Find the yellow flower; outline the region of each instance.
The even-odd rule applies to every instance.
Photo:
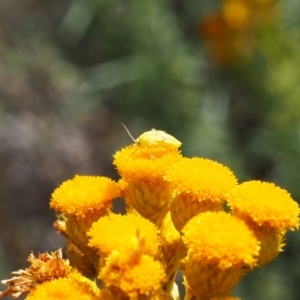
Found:
[[[97,176],[82,176],[76,175],[73,179],[65,181],[52,193],[50,206],[59,212],[76,217],[78,219],[83,219],[90,218],[94,220],[108,213],[111,208],[111,201],[120,195],[117,184],[109,178]]]
[[[248,181],[237,186],[232,192],[228,198],[228,203],[232,210],[233,214],[247,221],[251,221],[255,223],[259,226],[267,226],[271,228],[282,229],[297,229],[299,226],[299,212],[300,212],[298,203],[293,200],[287,191],[276,186],[272,183],[257,181]]]
[[[87,235],[90,237],[89,246],[95,248],[99,251],[102,258],[106,257],[116,249],[121,252],[129,252],[136,247],[142,242],[143,246],[142,253],[154,256],[158,253],[159,246],[158,231],[154,224],[140,216],[131,214],[125,215],[111,214],[102,218],[93,224]]]
[[[50,206],[58,212],[63,213],[65,217],[66,229],[65,235],[71,240],[73,244],[77,247],[93,261],[94,265],[98,265],[98,257],[87,246],[87,239],[86,234],[92,223],[99,219],[101,217],[108,214],[112,206],[112,200],[120,196],[120,192],[116,183],[108,178],[97,176],[79,176],[77,175],[71,180],[66,181],[53,192],[51,199]]]
[[[114,161],[119,173],[128,184],[126,191],[126,196],[129,198],[128,201],[142,216],[157,224],[160,222],[169,209],[171,194],[168,183],[164,180],[164,176],[167,170],[176,162],[182,158],[178,150],[169,150],[162,147],[141,148],[137,145],[133,145],[125,148],[115,154]]]
[[[36,287],[28,296],[25,300],[62,300],[60,299],[69,300],[79,299],[84,300],[103,300],[107,298],[103,297],[101,298],[95,283],[89,280],[82,276],[78,273],[75,273],[70,276],[66,278],[61,278],[46,282]]]
[[[148,295],[161,287],[161,283],[165,280],[165,276],[164,269],[160,262],[155,261],[153,257],[160,256],[159,248],[158,231],[154,224],[140,216],[135,214],[121,215],[112,214],[102,218],[93,224],[88,234],[90,238],[89,246],[96,248],[99,252],[101,257],[99,278],[104,284],[108,288],[113,292],[115,296],[126,299],[131,296],[134,299],[140,295]]]
[[[224,67],[232,65],[237,65],[246,62],[251,56],[256,48],[257,44],[256,36],[253,31],[253,22],[251,12],[244,4],[229,0],[230,1],[225,1],[222,9],[207,14],[199,23],[199,34],[206,40],[210,56],[215,63]]]
[[[132,249],[132,252],[123,253],[118,251],[115,251],[109,256],[105,265],[102,269],[99,277],[106,287],[110,289],[117,298],[122,299],[139,299],[139,296],[144,295],[150,296],[161,288],[162,283],[165,281],[165,276],[164,269],[161,263],[157,261],[152,257],[141,253],[138,248],[136,249]]]
[[[220,210],[228,194],[237,184],[237,180],[233,173],[225,166],[212,160],[200,158],[183,158],[174,166],[167,173],[165,177],[174,191],[175,197],[171,204],[171,215],[176,229],[180,231],[191,218],[201,212],[208,211]]]
[[[245,30],[248,25],[249,27],[249,20],[251,13],[248,2],[247,1],[237,0],[225,0],[223,4],[223,11],[224,17],[227,23],[233,28],[239,30]]]
[[[256,264],[258,254],[260,249],[259,243],[252,232],[243,221],[223,212],[206,212],[195,217],[189,221],[183,230],[183,240],[188,250],[188,253],[182,264],[183,272],[185,276],[185,284],[189,292],[198,297],[218,297],[227,295],[241,279],[245,273],[245,268],[253,268]]]
[[[261,249],[258,264],[261,266],[269,262],[279,254],[283,246],[283,240],[286,230],[291,230],[298,229],[299,225],[299,213],[300,211],[298,203],[293,200],[287,191],[276,186],[272,183],[257,181],[249,181],[241,184],[234,189],[228,198],[228,203],[234,215],[244,220],[255,233],[257,238],[261,243]]]

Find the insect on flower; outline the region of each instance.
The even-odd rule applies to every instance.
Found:
[[[159,146],[169,150],[173,150],[178,149],[181,145],[182,143],[172,136],[164,131],[153,129],[150,131],[145,132],[142,134],[136,139],[134,139],[129,131],[126,126],[122,123],[122,124],[130,137],[136,144],[142,147],[148,148],[155,147]]]

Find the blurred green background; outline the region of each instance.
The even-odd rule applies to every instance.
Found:
[[[152,128],[165,130],[183,142],[182,150],[184,155],[210,158],[229,166],[240,180],[259,179],[273,182],[289,191],[295,200],[300,200],[300,4],[298,0],[215,0],[211,1],[181,0],[124,1],[118,0],[22,0],[1,0],[0,9],[0,279],[10,278],[10,271],[28,267],[26,259],[30,252],[52,251],[64,245],[64,241],[51,226],[56,216],[49,208],[50,195],[62,181],[71,178],[76,174],[105,175],[116,179],[117,175],[112,163],[112,153],[131,142],[121,123],[125,123],[135,137]],[[292,231],[288,236],[285,251],[270,264],[247,275],[236,289],[235,294],[244,300],[281,299],[300,300],[300,234]]]

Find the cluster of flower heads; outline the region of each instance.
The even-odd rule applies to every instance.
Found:
[[[199,23],[199,33],[206,41],[212,58],[215,62],[221,65],[230,65],[244,60],[251,56],[257,47],[257,41],[258,33],[262,31],[267,27],[274,24],[277,19],[277,1],[271,0],[223,0],[221,8],[206,15]]]
[[[27,292],[27,300],[84,299],[89,300],[117,299],[148,300],[178,300],[179,296],[175,281],[176,272],[181,268],[184,278],[185,300],[195,299],[202,300],[239,299],[230,295],[233,289],[245,274],[272,261],[282,251],[286,231],[297,229],[299,225],[299,206],[291,197],[288,192],[270,183],[258,181],[249,181],[238,184],[237,178],[229,168],[215,161],[198,157],[190,158],[182,157],[179,150],[152,145],[149,149],[137,143],[120,150],[114,156],[114,164],[122,178],[117,182],[103,176],[77,176],[62,183],[52,194],[50,206],[59,214],[54,226],[66,238],[68,259],[63,258],[60,250],[51,254],[45,253],[35,257],[31,254],[28,259],[31,264],[29,268],[12,273],[12,279],[1,281],[9,287],[4,292],[0,293],[0,297],[11,295],[15,298]],[[112,201],[117,198],[123,198],[126,204],[126,215],[112,213]]]

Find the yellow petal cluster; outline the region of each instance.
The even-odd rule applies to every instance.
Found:
[[[220,210],[228,194],[237,185],[237,179],[231,170],[225,166],[217,162],[208,159],[198,158],[183,158],[171,168],[168,171],[165,178],[169,183],[175,195],[174,199],[171,204],[171,214],[175,227],[179,230],[181,230],[188,220],[197,214],[206,211]]]
[[[299,213],[300,211],[298,203],[292,199],[290,195],[287,191],[276,186],[272,183],[257,181],[247,181],[237,186],[230,195],[227,200],[229,205],[232,210],[233,214],[247,221],[251,221],[259,226],[265,226],[281,230],[286,229],[297,229],[299,226]]]
[[[247,181],[236,187],[228,197],[228,203],[234,215],[244,220],[253,231],[261,244],[260,254],[258,260],[258,265],[262,266],[268,263],[276,257],[281,252],[284,245],[283,240],[287,230],[291,230],[298,229],[299,225],[299,213],[300,211],[298,203],[293,200],[287,191],[276,186],[272,183],[257,181]]]
[[[215,265],[222,269],[226,269],[235,266],[247,266],[254,267],[256,263],[259,250],[259,243],[256,239],[253,233],[243,221],[231,215],[224,212],[207,212],[199,215],[190,220],[184,228],[183,231],[183,240],[188,250],[188,252],[193,253],[193,258],[211,265]]]
[[[189,292],[200,299],[205,299],[211,297],[220,297],[228,294],[245,274],[245,269],[252,268],[256,265],[258,253],[260,248],[259,243],[252,232],[243,221],[235,217],[224,212],[206,212],[195,217],[189,221],[183,230],[183,240],[188,250],[186,258],[182,261],[182,269],[185,276],[185,284]]]
[[[181,158],[181,153],[177,150],[173,150],[171,151],[161,147],[157,147],[149,149],[140,147],[136,145],[124,148],[120,151],[117,152],[114,156],[114,165],[116,165],[118,171],[122,178],[129,182],[139,182],[143,181],[147,183],[157,182],[159,180],[163,180],[163,177],[168,169],[177,161]]]
[[[117,184],[107,177],[93,176],[81,176],[77,175],[72,179],[66,181],[54,191],[51,197],[50,207],[55,209],[58,212],[73,216],[79,219],[85,218],[87,216],[92,217],[95,213],[97,218],[107,213],[111,208],[111,204],[112,200],[118,197],[120,193]]]
[[[91,250],[87,245],[88,241],[86,234],[93,222],[110,212],[112,205],[112,201],[116,198],[120,196],[120,192],[117,183],[107,177],[99,176],[77,176],[72,179],[64,182],[52,193],[50,206],[60,213],[63,213],[65,217],[66,235],[67,239],[73,244],[91,260],[95,267],[97,267],[99,259],[98,255]]]
[[[180,151],[176,150],[171,151],[162,147],[154,147],[150,149],[136,145],[127,147],[116,153],[114,157],[114,163],[116,166],[119,173],[128,184],[126,190],[126,195],[128,199],[127,203],[131,204],[135,210],[139,212],[144,217],[157,224],[161,221],[169,209],[172,194],[169,188],[169,184],[165,181],[164,176],[169,168],[181,159]]]
[[[159,244],[158,230],[152,222],[138,215],[129,214],[127,215],[111,214],[100,219],[94,223],[88,233],[89,239],[89,246],[98,249],[102,257],[106,257],[116,249],[121,252],[129,252],[142,241],[146,241],[143,245],[143,253],[153,256],[158,253]]]
[[[100,272],[99,277],[104,284],[113,291],[116,296],[125,298],[138,299],[139,295],[149,295],[149,296],[161,288],[161,284],[165,281],[165,274],[163,266],[160,262],[156,261],[151,256],[142,254],[137,247],[136,251],[133,250],[132,253],[123,253],[116,251],[109,256],[105,265]]]
[[[26,298],[26,300],[51,300],[57,299],[72,300],[76,299],[89,300],[95,300],[106,299],[100,297],[98,290],[94,282],[88,280],[79,274],[72,274],[74,275],[65,278],[61,278],[49,281],[42,284],[33,289],[31,293]]]

